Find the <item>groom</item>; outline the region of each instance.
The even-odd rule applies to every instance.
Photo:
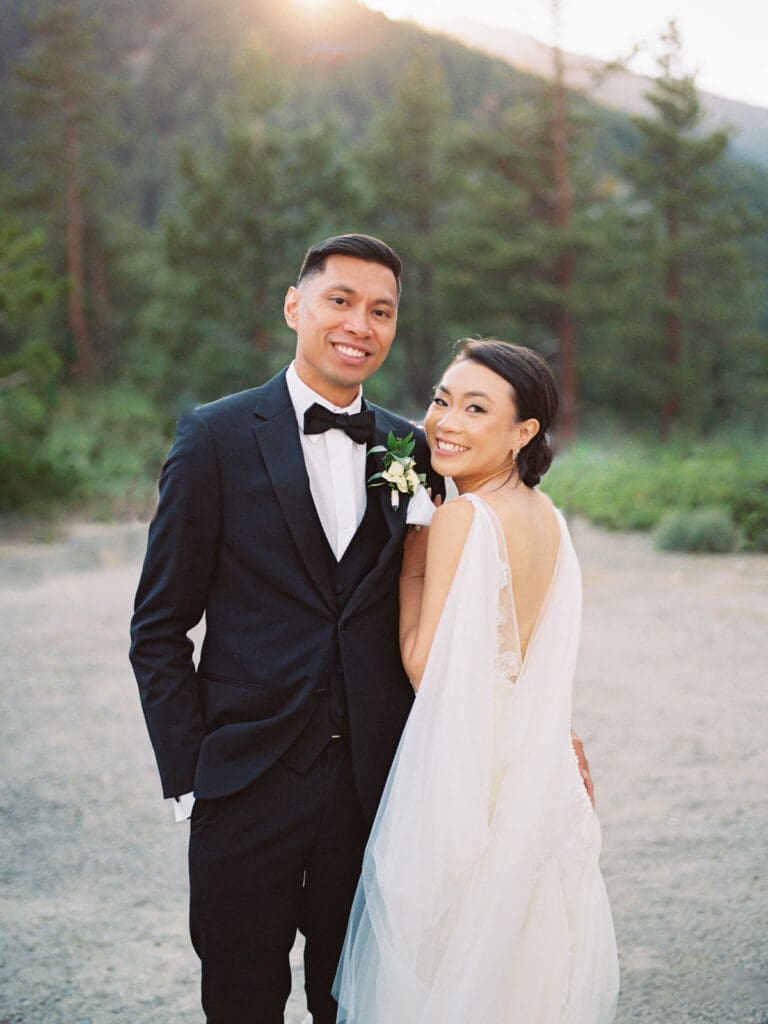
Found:
[[[163,472],[133,619],[131,657],[165,796],[192,807],[189,853],[191,935],[202,962],[202,1000],[209,1024],[279,1024],[292,983],[288,957],[298,928],[304,933],[307,1002],[316,1024],[334,1023],[337,1008],[330,992],[368,831],[413,697],[398,651],[398,579],[410,500],[405,495],[394,509],[389,488],[366,489],[366,480],[382,466],[368,448],[412,431],[408,421],[364,401],[360,385],[382,365],[395,336],[402,261],[389,246],[366,235],[341,235],[311,246],[283,305],[286,322],[296,334],[296,361],[264,385],[204,406],[183,417]],[[442,481],[431,473],[425,440],[417,432],[415,458],[435,494],[442,493]],[[205,614],[206,632],[197,669],[187,634]]]

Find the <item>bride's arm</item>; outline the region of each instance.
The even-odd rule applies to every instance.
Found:
[[[406,538],[400,582],[400,647],[403,664],[414,689],[418,689],[445,602],[458,565],[475,510],[469,501],[455,500],[437,510],[427,531],[409,531]]]

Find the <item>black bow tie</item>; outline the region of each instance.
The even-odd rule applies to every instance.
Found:
[[[328,430],[334,428],[341,429],[356,443],[364,443],[373,439],[375,427],[375,417],[373,411],[367,410],[354,414],[336,413],[317,403],[313,403],[306,411],[304,415],[304,433],[310,435],[323,433]]]

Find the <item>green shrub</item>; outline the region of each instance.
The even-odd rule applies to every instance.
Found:
[[[53,463],[69,468],[81,482],[80,496],[92,513],[108,518],[118,515],[141,514],[154,493],[157,477],[167,451],[173,424],[171,418],[144,394],[122,384],[95,390],[69,392],[61,401],[47,438],[45,452]]]
[[[82,478],[87,493],[109,492],[115,484],[120,487],[132,481],[137,482],[148,476],[156,479],[168,447],[169,420],[151,399],[129,387],[115,385],[95,390],[70,392],[61,402],[48,435],[45,453],[57,462],[72,466]]]
[[[738,543],[738,532],[728,512],[722,509],[699,509],[692,512],[671,512],[664,517],[655,532],[655,545],[658,549],[668,551],[727,553],[735,550]]]
[[[54,515],[62,502],[77,494],[81,483],[79,474],[74,467],[51,456],[46,450],[47,437],[58,399],[57,384],[61,371],[61,361],[51,347],[41,342],[33,342],[11,355],[0,358],[0,513],[4,515],[21,512],[42,515]]]
[[[613,529],[654,529],[669,512],[689,512],[717,507],[728,513],[747,550],[768,550],[768,445],[755,442],[723,445],[713,443],[687,447],[656,447],[626,441],[612,447],[583,443],[559,454],[541,486],[563,510],[584,515],[597,524]]]
[[[22,512],[43,516],[55,515],[63,501],[71,498],[79,492],[80,479],[71,466],[60,465],[42,455],[31,446],[27,447],[0,443],[0,515]]]

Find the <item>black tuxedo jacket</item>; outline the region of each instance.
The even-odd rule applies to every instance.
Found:
[[[183,417],[160,479],[158,508],[152,524],[132,622],[131,658],[166,797],[193,790],[199,798],[226,796],[248,785],[284,754],[311,717],[317,692],[340,657],[348,703],[349,732],[356,783],[365,813],[372,818],[413,697],[400,660],[398,642],[398,584],[408,500],[402,495],[399,510],[393,510],[388,486],[368,490],[368,501],[380,501],[389,537],[342,611],[338,611],[323,553],[327,544],[310,492],[296,418],[283,372],[262,386],[206,405]],[[376,416],[376,444],[384,444],[390,431],[402,437],[413,429],[408,421],[371,405]],[[442,493],[442,481],[431,473],[426,442],[417,430],[417,471],[428,472],[433,493]],[[188,632],[205,615],[205,639],[196,671]],[[368,459],[367,476],[381,466],[374,455]]]

